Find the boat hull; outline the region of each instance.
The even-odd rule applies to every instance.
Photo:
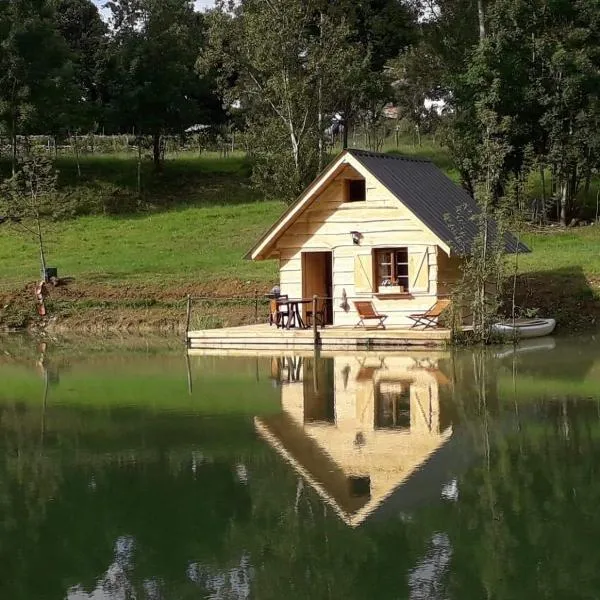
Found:
[[[493,327],[494,332],[508,337],[522,339],[527,339],[547,336],[553,333],[556,326],[556,319],[534,319],[536,320],[521,321],[502,323],[496,323]]]

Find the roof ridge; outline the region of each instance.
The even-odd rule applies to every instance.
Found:
[[[374,157],[375,158],[381,158],[397,160],[417,162],[430,163],[434,162],[430,158],[422,157],[411,156],[399,154],[394,154],[378,152],[356,148],[348,148],[345,150],[351,154]]]

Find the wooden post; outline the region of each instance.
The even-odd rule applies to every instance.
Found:
[[[258,322],[258,292],[256,289],[254,293],[255,299],[255,310],[254,321],[256,325]]]
[[[187,309],[186,320],[185,335],[185,339],[186,345],[189,345],[188,334],[190,325],[191,317],[192,303],[192,299],[191,295],[187,295]]]
[[[315,295],[313,295],[312,305],[313,329],[313,338],[314,348],[317,349],[319,345],[319,336],[317,326],[317,319],[318,297]]]
[[[189,352],[186,352],[186,363],[187,375],[188,389],[188,393],[191,397],[193,393],[193,383],[191,371]]]

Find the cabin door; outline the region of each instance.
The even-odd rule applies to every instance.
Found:
[[[303,298],[312,298],[315,294],[320,298],[327,298],[320,301],[319,311],[324,309],[325,318],[324,323],[328,325],[333,324],[333,304],[332,297],[333,293],[332,252],[304,252],[302,255],[302,282]],[[306,316],[306,310],[313,310],[304,304],[304,316]]]

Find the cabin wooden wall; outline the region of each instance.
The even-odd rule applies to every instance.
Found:
[[[388,315],[387,323],[391,325],[407,325],[411,323],[407,315],[428,309],[435,303],[438,293],[438,264],[439,254],[436,239],[409,211],[374,178],[366,177],[367,198],[365,202],[345,202],[343,180],[361,176],[349,164],[322,192],[277,241],[277,249],[280,259],[280,284],[283,293],[293,297],[302,297],[302,252],[331,251],[333,255],[333,289],[334,325],[354,326],[359,319],[351,301],[355,299],[371,299],[379,311]],[[373,275],[372,253],[375,248],[408,247],[411,271],[419,271],[409,299],[399,299],[372,293]],[[359,231],[362,235],[360,245],[353,245],[351,231]],[[348,298],[348,304],[344,306],[343,297]]]
[[[442,250],[438,248],[437,256],[438,270],[438,294],[441,296],[449,296],[452,292],[453,286],[462,278],[462,268],[465,259],[458,256],[449,256]]]

